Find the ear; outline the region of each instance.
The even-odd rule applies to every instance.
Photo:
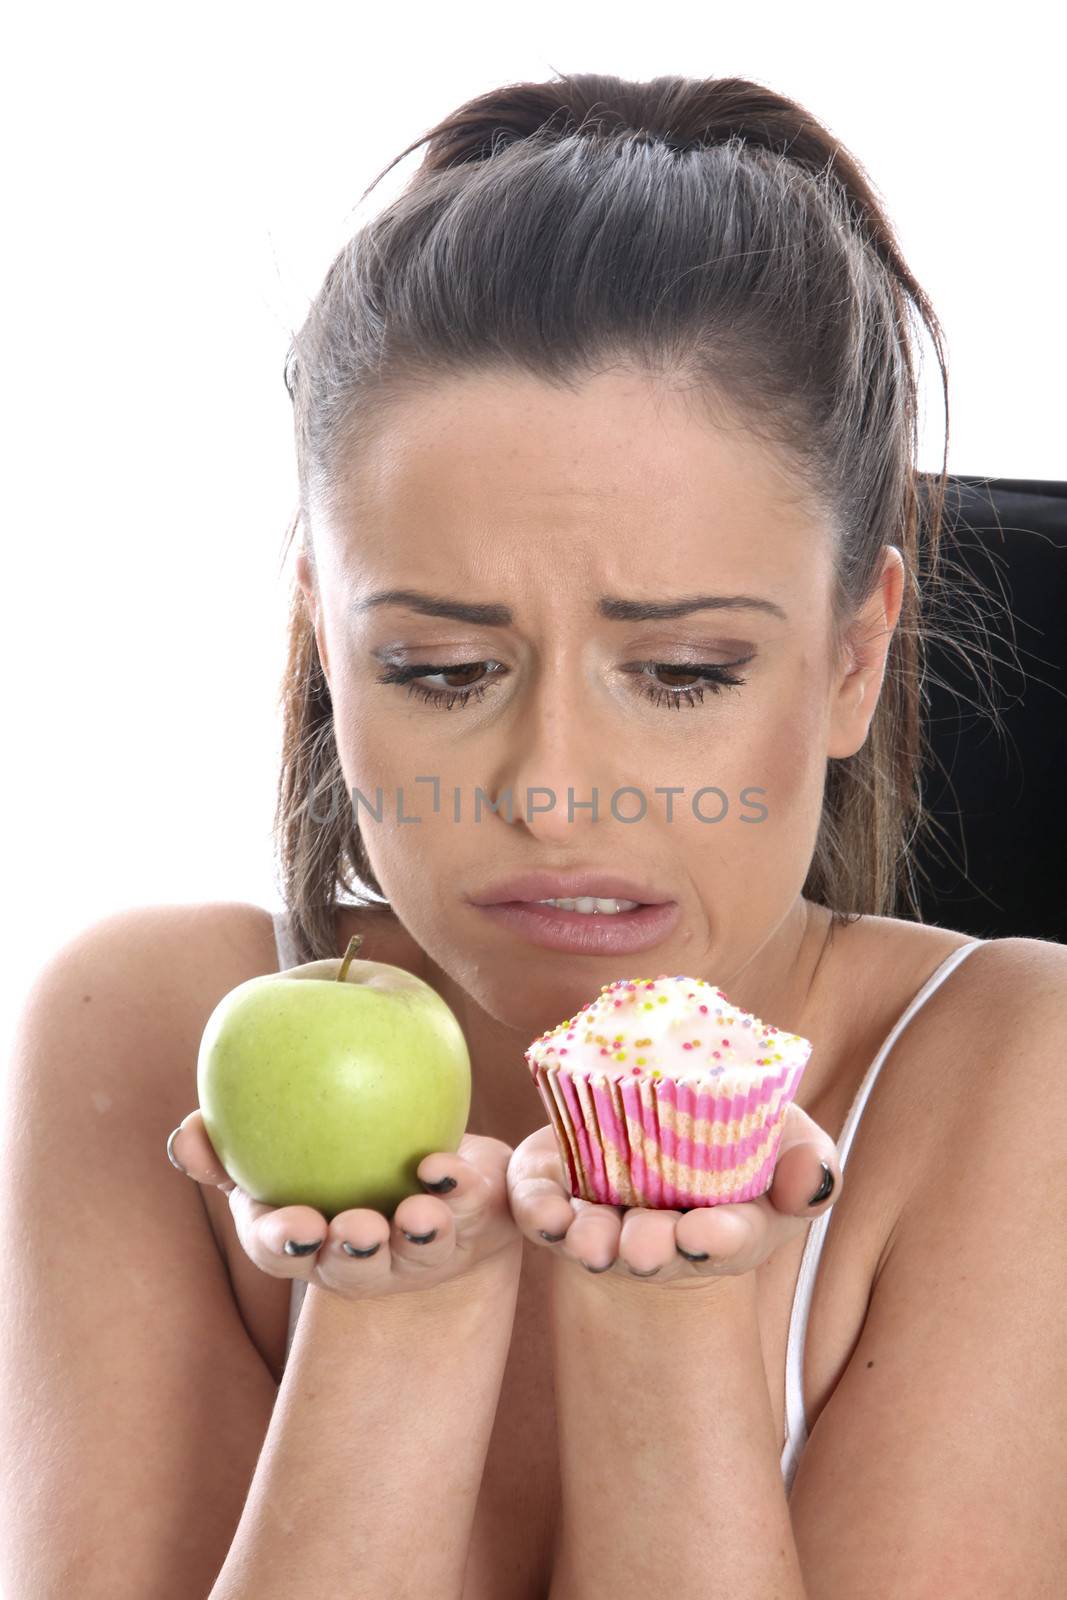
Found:
[[[832,687],[828,756],[838,758],[854,755],[865,743],[881,689],[889,646],[901,609],[905,571],[902,554],[895,546],[885,546],[881,573],[869,597],[849,627],[845,648],[845,658]]]
[[[323,613],[313,569],[305,548],[301,548],[296,559],[295,566],[296,576],[302,590],[311,616],[319,657],[328,686],[332,692],[326,643]]]

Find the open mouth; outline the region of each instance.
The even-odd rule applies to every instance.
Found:
[[[592,955],[620,955],[642,950],[660,943],[677,925],[681,912],[678,902],[647,904],[625,900],[601,900],[583,897],[574,901],[550,902],[514,901],[483,905],[476,908],[503,928],[539,946]]]
[[[572,899],[506,902],[513,904],[538,906],[570,912],[576,912],[582,916],[599,915],[615,916],[641,908],[641,903],[636,901],[611,898],[580,897]]]

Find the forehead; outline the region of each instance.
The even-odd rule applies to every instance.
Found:
[[[545,570],[546,557],[566,557],[569,577],[610,584],[613,574],[635,576],[635,557],[647,583],[657,576],[663,589],[685,588],[697,561],[704,576],[763,577],[771,586],[821,574],[828,530],[786,454],[768,445],[725,414],[714,421],[693,397],[644,376],[615,371],[563,391],[528,376],[480,375],[452,379],[394,404],[374,439],[361,446],[337,492],[327,520],[349,558],[376,575],[418,559],[421,572],[474,577],[496,558]]]

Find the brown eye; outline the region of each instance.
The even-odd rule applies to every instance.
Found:
[[[378,677],[379,683],[407,685],[409,695],[414,695],[435,706],[450,710],[455,705],[463,706],[473,697],[480,699],[486,692],[486,686],[504,671],[500,663],[491,660],[443,666],[425,663],[388,666]],[[460,681],[446,682],[443,687],[431,687],[419,681],[425,678]],[[479,679],[475,674],[484,674]]]
[[[678,679],[689,678],[693,683],[702,681],[699,673],[692,669],[665,665],[657,667],[658,672],[665,674],[668,687],[682,688],[691,686],[679,682]]]
[[[740,686],[747,680],[738,676],[726,665],[703,663],[688,664],[643,662],[625,670],[646,678],[643,690],[645,696],[656,704],[667,708],[697,705],[703,701],[705,690],[710,689],[713,694],[720,694],[724,688]],[[657,678],[649,678],[648,674],[666,674],[670,681],[663,683]],[[746,663],[740,662],[731,665],[740,666]],[[678,683],[678,679],[690,681]]]
[[[479,672],[483,669],[484,663],[473,663],[451,668],[442,668],[438,675],[445,679],[460,679],[458,683],[446,681],[445,688],[461,688],[469,686],[473,680],[471,675]]]

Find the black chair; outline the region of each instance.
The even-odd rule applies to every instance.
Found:
[[[964,638],[980,616],[995,658],[994,683],[977,682],[970,653],[935,641],[929,652],[928,721],[931,753],[923,771],[923,793],[935,826],[917,850],[917,887],[924,921],[983,937],[1019,936],[1067,942],[1067,849],[1064,838],[1067,805],[1067,482],[948,476],[943,549],[949,579],[961,567],[967,588],[977,579],[980,613],[963,601]],[[979,708],[995,704],[1001,727]]]

